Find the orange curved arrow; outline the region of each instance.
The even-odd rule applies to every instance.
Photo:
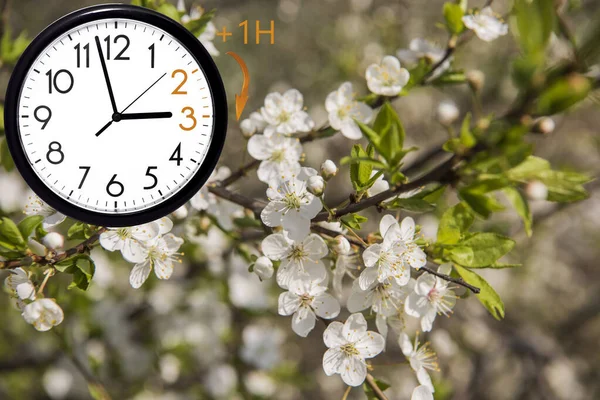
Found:
[[[243,84],[242,89],[240,95],[236,94],[236,119],[239,120],[245,107],[248,100],[248,91],[250,80],[248,69],[243,59],[238,55],[234,52],[230,51],[230,52],[225,53],[231,56],[237,61],[240,66],[242,70],[243,76]]]

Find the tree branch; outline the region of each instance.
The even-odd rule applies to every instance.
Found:
[[[387,396],[382,391],[377,384],[374,377],[369,373],[368,372],[366,378],[365,382],[372,390],[376,397],[380,400],[388,400]]]
[[[421,270],[438,277],[449,282],[455,283],[468,289],[474,293],[479,294],[481,289],[466,282],[460,278],[455,278],[448,275],[442,274],[434,270],[427,267],[422,267],[418,270],[422,271]]]
[[[31,264],[48,265],[53,265],[77,254],[83,254],[88,252],[99,239],[100,235],[108,229],[104,228],[100,228],[97,232],[88,239],[73,247],[63,252],[54,254],[54,253],[49,254],[49,256],[41,256],[33,254],[17,260],[0,261],[0,270],[5,269],[13,269],[25,266],[30,266]]]

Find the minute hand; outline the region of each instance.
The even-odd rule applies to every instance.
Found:
[[[170,112],[150,112],[146,113],[135,113],[121,114],[121,120],[132,120],[153,119],[158,119],[171,118],[173,114]]]

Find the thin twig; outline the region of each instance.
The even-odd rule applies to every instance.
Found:
[[[101,234],[106,231],[106,228],[100,228],[97,232],[88,239],[65,251],[60,253],[54,253],[49,256],[40,256],[35,254],[29,255],[21,259],[16,260],[0,261],[0,270],[5,269],[13,269],[34,264],[43,265],[53,265],[77,254],[83,254],[88,252],[99,239]]]
[[[365,383],[371,388],[375,396],[380,400],[388,400],[388,398],[387,397],[379,387],[375,381],[375,379],[369,372],[366,377]]]
[[[466,282],[460,278],[455,278],[448,275],[442,274],[434,270],[427,267],[422,267],[418,270],[421,270],[436,276],[447,281],[457,284],[466,288],[472,291],[473,293],[478,294],[480,293],[480,289]]]

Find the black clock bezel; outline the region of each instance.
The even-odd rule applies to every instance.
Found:
[[[9,82],[5,99],[5,130],[7,143],[15,164],[24,179],[31,188],[41,199],[60,212],[72,218],[94,225],[114,227],[133,226],[153,221],[165,216],[182,206],[205,184],[216,165],[224,145],[227,130],[228,110],[225,89],[219,72],[211,56],[195,36],[179,23],[155,11],[136,6],[117,4],[109,4],[84,8],[67,15],[51,24],[36,37],[22,55],[16,65]],[[138,21],[152,25],[168,33],[183,44],[198,63],[205,73],[213,101],[213,135],[203,163],[199,169],[186,185],[168,199],[147,209],[120,214],[107,214],[84,209],[69,202],[54,192],[37,176],[24,151],[19,132],[17,106],[27,74],[40,53],[55,40],[72,29],[87,23],[108,18],[124,18]]]

